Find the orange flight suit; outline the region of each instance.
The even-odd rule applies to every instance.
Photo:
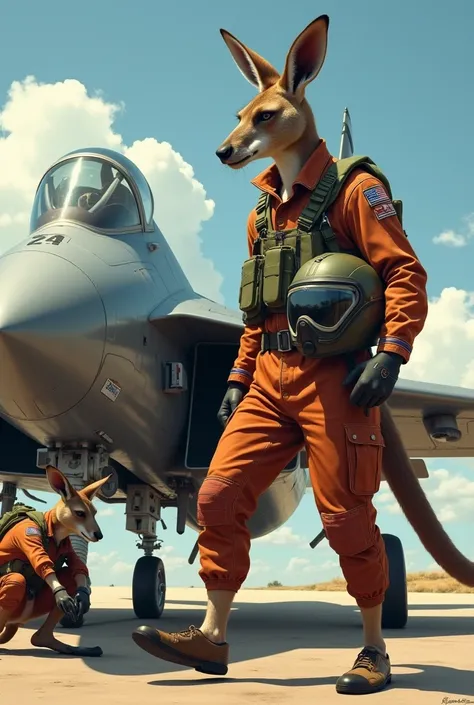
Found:
[[[388,567],[383,539],[375,522],[377,513],[371,500],[380,486],[384,442],[381,431],[379,407],[369,409],[369,415],[348,401],[352,389],[342,386],[349,369],[342,358],[308,359],[296,352],[260,352],[262,330],[274,332],[288,329],[286,314],[273,314],[260,326],[246,326],[241,339],[239,353],[228,380],[244,383],[249,389],[225,428],[198,496],[198,522],[203,527],[199,537],[201,576],[207,590],[229,590],[237,592],[249,572],[250,535],[245,523],[256,509],[258,499],[302,447],[306,445],[309,469],[316,504],[330,545],[338,555],[349,593],[361,608],[381,604],[388,585]],[[358,249],[386,283],[386,316],[377,351],[393,351],[408,361],[414,340],[424,326],[428,308],[426,289],[427,276],[395,215],[390,215],[390,208],[373,208],[365,191],[382,182],[358,168],[350,175],[327,214],[341,248]],[[272,195],[272,224],[280,231],[295,227],[314,187],[334,160],[323,139],[296,178],[292,197],[284,204],[276,192],[281,180],[274,164],[263,172],[251,183]],[[255,227],[256,214],[253,209],[248,220],[249,254],[257,234]]]
[[[39,527],[32,520],[24,520],[18,523],[9,530],[0,542],[0,566],[12,560],[28,561],[39,576],[44,579],[54,571],[54,563],[63,556],[67,558],[68,566],[57,571],[57,578],[72,597],[75,593],[76,587],[75,576],[79,574],[89,575],[87,567],[76,554],[68,537],[57,546],[52,534],[57,520],[54,510],[45,511],[45,518],[47,526],[47,533],[50,539],[47,553],[42,543]],[[0,608],[4,609],[12,618],[20,615],[25,607],[27,596],[27,588],[25,578],[20,573],[11,573],[0,577]],[[55,607],[55,601],[51,590],[46,583],[35,597],[35,603],[32,618],[48,613]]]

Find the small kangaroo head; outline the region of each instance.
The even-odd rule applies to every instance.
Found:
[[[92,500],[100,488],[110,479],[110,475],[97,481],[78,491],[74,489],[68,480],[58,469],[47,465],[46,472],[49,483],[52,489],[59,494],[61,498],[55,506],[56,517],[66,535],[75,534],[81,536],[88,542],[96,542],[102,539],[103,535],[95,517],[97,510],[92,504]]]
[[[238,68],[247,80],[258,89],[258,94],[237,114],[238,124],[219,147],[216,153],[221,162],[231,168],[238,169],[257,159],[272,157],[295,150],[306,131],[316,129],[312,111],[305,99],[305,87],[317,77],[325,61],[329,20],[328,15],[322,15],[307,26],[295,39],[288,52],[282,75],[266,60],[227,31],[221,28],[221,34]]]

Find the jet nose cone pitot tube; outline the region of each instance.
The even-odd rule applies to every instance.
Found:
[[[41,420],[62,414],[74,406],[87,394],[99,370],[103,354],[106,331],[106,319],[102,301],[95,286],[86,274],[73,264],[62,257],[36,251],[19,251],[0,258],[0,406],[3,412],[19,420]]]

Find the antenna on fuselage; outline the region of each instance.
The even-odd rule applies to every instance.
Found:
[[[339,159],[347,158],[354,154],[354,147],[352,137],[352,131],[350,115],[348,109],[349,108],[345,108],[343,116],[341,138],[340,146]]]

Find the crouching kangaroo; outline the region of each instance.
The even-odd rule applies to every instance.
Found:
[[[40,628],[31,636],[31,645],[38,647],[44,647],[62,654],[82,656],[102,656],[101,647],[74,647],[55,639],[54,629],[60,618],[65,614],[75,617],[80,609],[84,614],[90,607],[90,591],[87,585],[88,569],[74,551],[69,537],[73,534],[79,535],[91,543],[101,540],[103,536],[95,517],[96,513],[92,500],[102,485],[109,481],[107,477],[93,483],[79,491],[75,490],[64,475],[56,468],[48,466],[46,470],[48,480],[53,490],[60,495],[60,499],[54,507],[44,513],[27,506],[17,504],[0,519],[0,645],[11,641],[21,625],[45,615],[46,619]]]

